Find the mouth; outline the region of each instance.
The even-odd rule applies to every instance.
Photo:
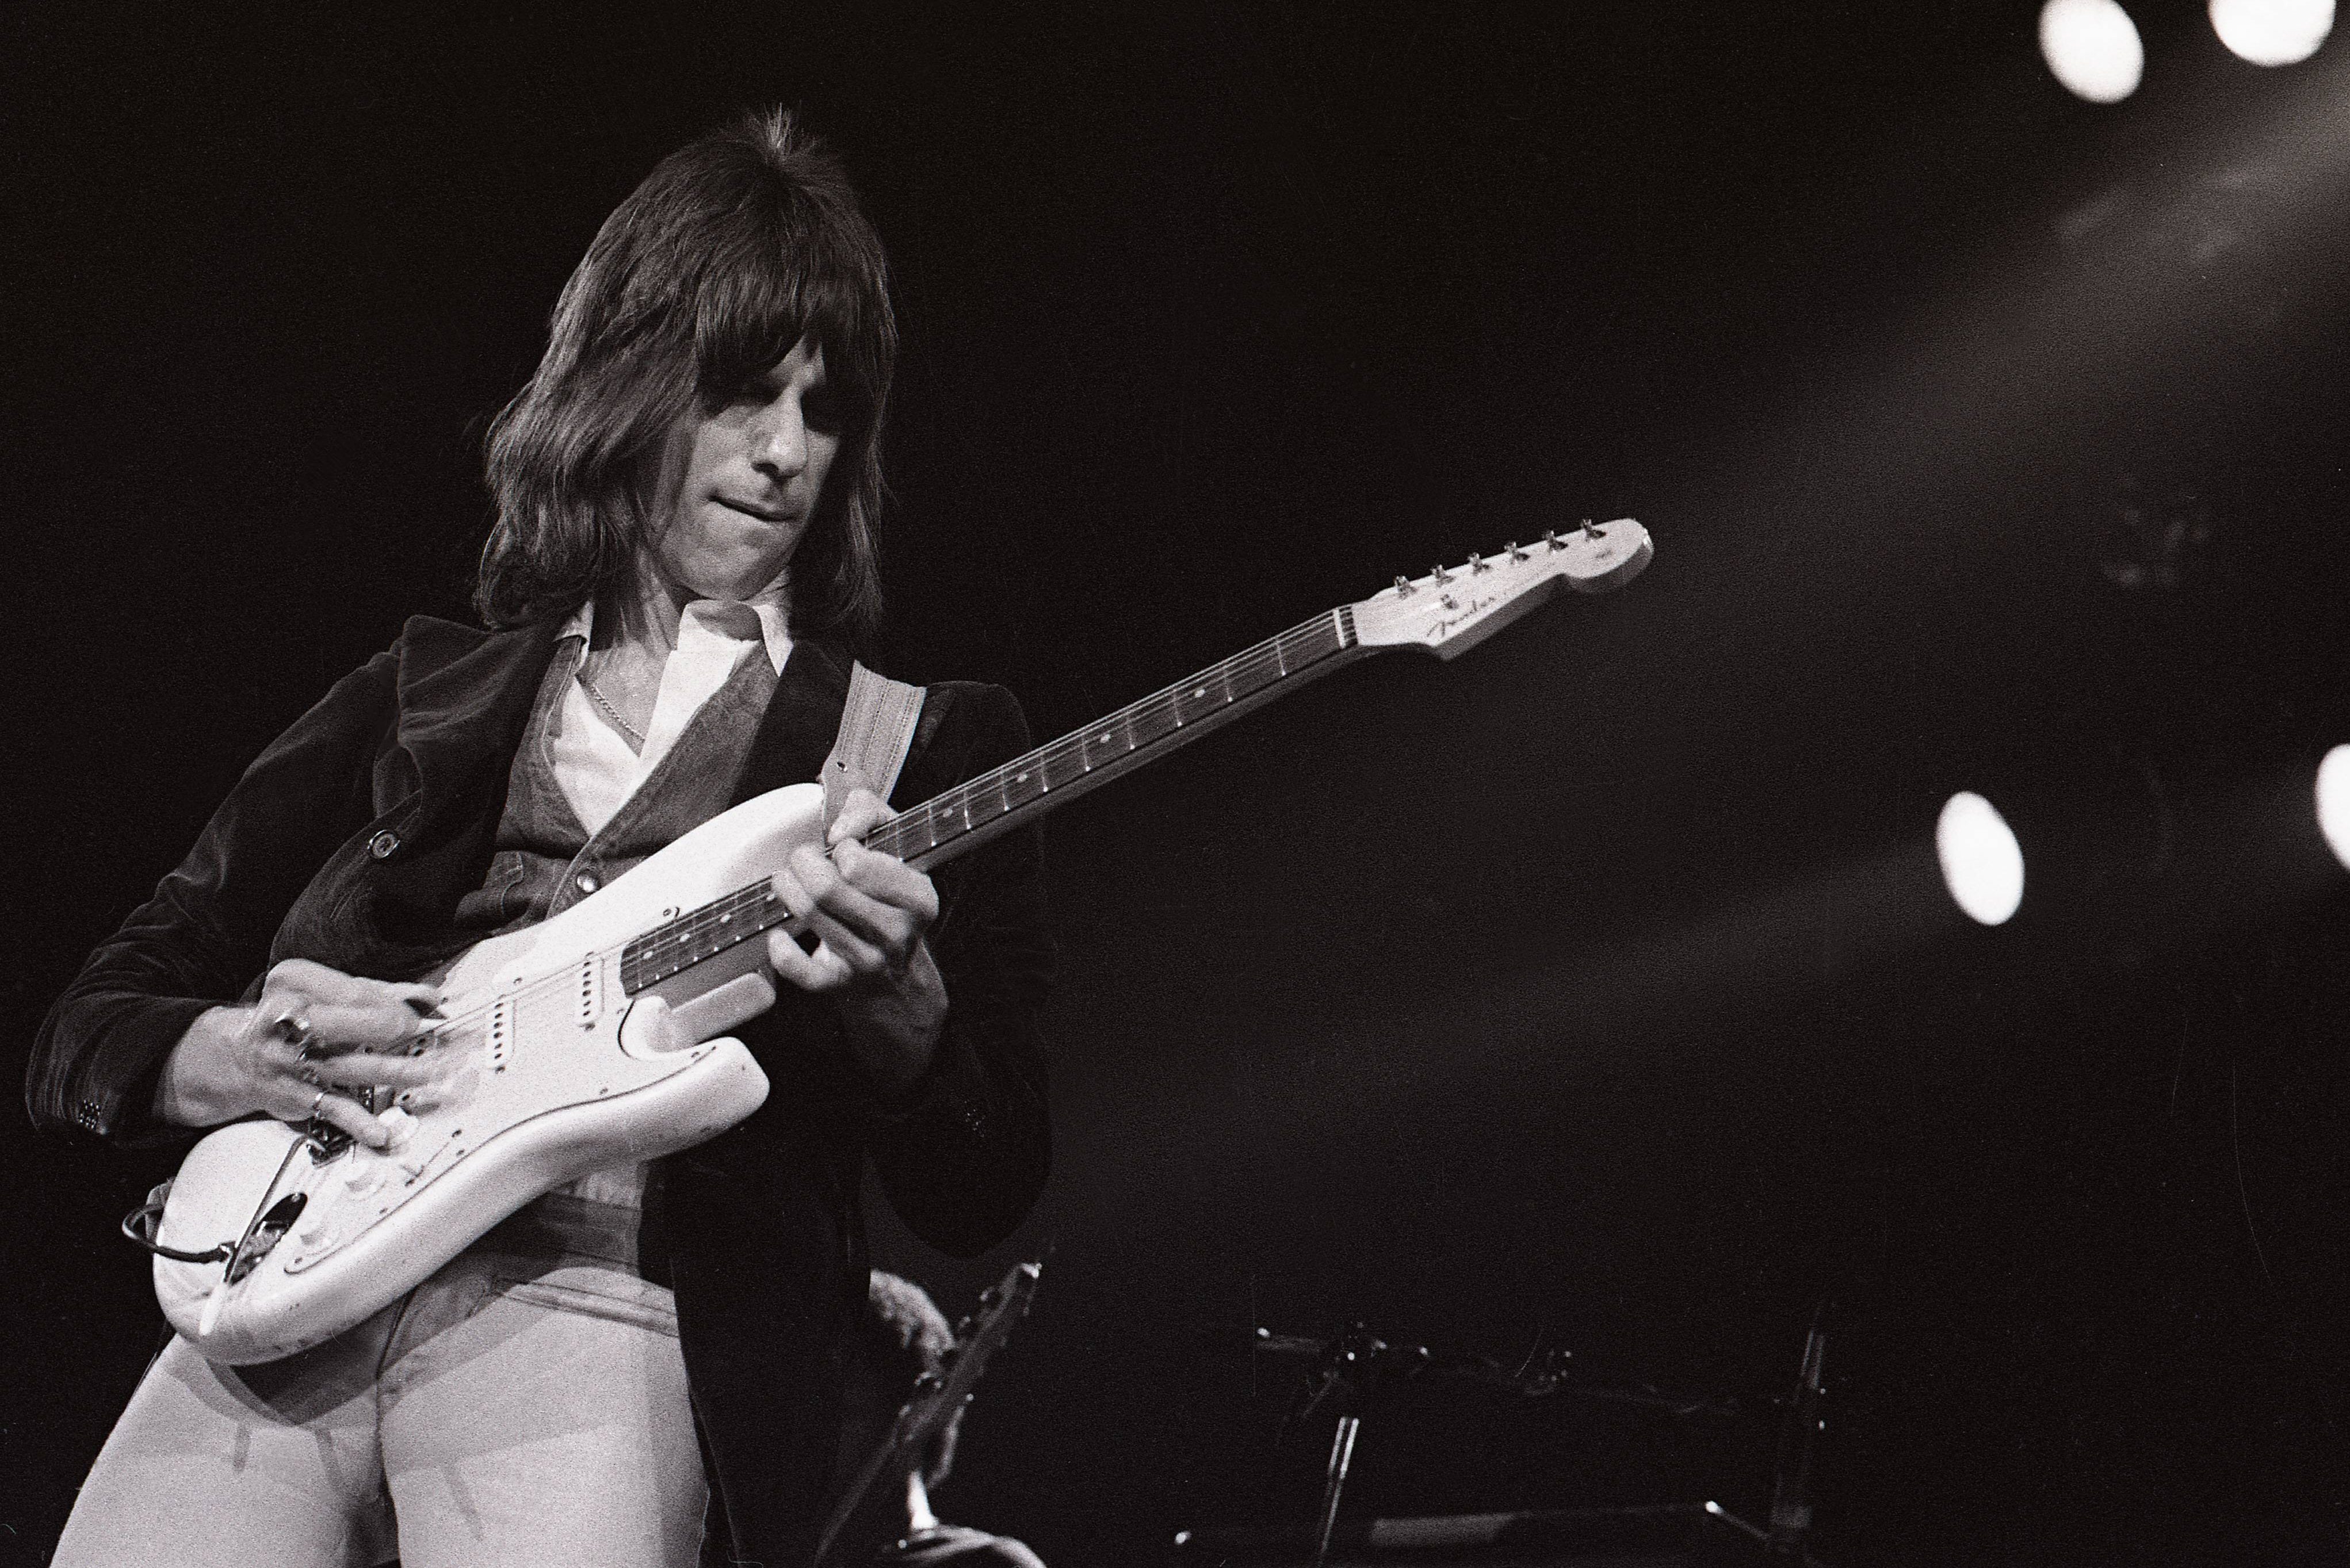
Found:
[[[797,521],[797,514],[786,508],[766,507],[723,496],[713,497],[722,506],[770,524],[783,524]]]

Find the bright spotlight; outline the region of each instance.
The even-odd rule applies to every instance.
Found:
[[[2329,35],[2334,14],[2334,0],[2210,0],[2209,14],[2216,34],[2231,52],[2250,63],[2269,67],[2294,64],[2311,57]]]
[[[2041,49],[2051,71],[2066,88],[2085,100],[2111,104],[2127,97],[2140,83],[2144,63],[2143,45],[2134,23],[2116,0],[2047,0],[2040,14],[2038,32]]]
[[[2345,868],[2350,868],[2350,743],[2333,747],[2320,763],[2315,782],[2315,809],[2320,829],[2330,848]]]
[[[2014,914],[2022,897],[2024,867],[2018,841],[2003,818],[1986,798],[1970,791],[1951,795],[1940,812],[1936,829],[1936,847],[1946,886],[1963,913],[1987,926],[2002,925]],[[2345,784],[2350,785],[2350,763],[2345,763]]]

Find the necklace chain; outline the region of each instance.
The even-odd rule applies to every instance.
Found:
[[[583,661],[578,672],[578,679],[583,688],[597,705],[641,752],[648,740],[630,724],[615,705],[605,696],[588,675]]]

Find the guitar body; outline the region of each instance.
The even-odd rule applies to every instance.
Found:
[[[595,1171],[687,1148],[744,1119],[765,1100],[768,1081],[745,1047],[723,1034],[773,1002],[758,940],[629,995],[621,984],[621,950],[630,940],[774,872],[795,844],[821,841],[822,788],[802,784],[756,797],[702,825],[558,917],[469,949],[442,974],[447,1018],[437,1050],[457,1054],[446,1098],[420,1111],[402,1143],[383,1153],[355,1144],[325,1157],[300,1127],[264,1118],[212,1132],[191,1151],[173,1183],[154,1240],[161,1246],[192,1252],[242,1241],[244,1257],[202,1263],[156,1257],[154,1284],[167,1319],[209,1359],[234,1365],[272,1360],[313,1346],[355,1325],[412,1289],[508,1214],[546,1191]]]

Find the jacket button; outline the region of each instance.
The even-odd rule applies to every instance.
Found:
[[[601,883],[596,874],[591,871],[582,871],[575,877],[575,885],[582,895],[592,894],[598,890]]]
[[[373,858],[380,860],[389,859],[400,847],[401,841],[398,834],[386,828],[375,834],[369,842],[369,852]]]

